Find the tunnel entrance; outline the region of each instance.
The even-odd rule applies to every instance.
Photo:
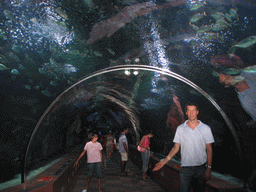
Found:
[[[45,111],[39,120],[31,136],[26,152],[22,182],[26,182],[30,177],[30,172],[40,166],[38,162],[42,161],[46,161],[57,154],[63,154],[67,148],[71,148],[76,144],[77,134],[83,128],[85,132],[90,129],[99,132],[110,130],[118,132],[122,126],[128,126],[133,129],[130,139],[133,144],[138,144],[140,133],[146,128],[153,129],[156,133],[157,141],[153,142],[154,146],[152,150],[166,156],[172,142],[170,139],[174,136],[175,130],[173,123],[169,121],[170,115],[179,115],[171,112],[174,95],[179,99],[182,108],[188,100],[198,101],[200,112],[199,118],[211,127],[216,141],[214,147],[219,151],[223,146],[225,142],[225,136],[228,131],[231,136],[236,147],[235,151],[237,152],[236,161],[243,171],[243,162],[241,146],[235,130],[232,124],[227,116],[211,95],[189,80],[178,74],[170,71],[154,67],[141,65],[121,65],[107,68],[93,73],[82,78],[75,83],[58,96]],[[218,160],[216,156],[216,161],[223,160],[223,156]],[[175,110],[178,110],[176,105]]]

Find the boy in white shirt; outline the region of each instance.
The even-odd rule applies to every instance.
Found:
[[[92,140],[89,142],[87,142],[82,153],[81,153],[79,157],[74,165],[74,167],[76,167],[79,161],[83,156],[85,153],[86,152],[87,152],[87,156],[88,170],[89,168],[88,174],[86,188],[81,192],[87,192],[91,178],[92,178],[94,173],[96,174],[96,176],[98,183],[99,192],[103,191],[102,190],[101,187],[102,169],[103,164],[102,157],[102,152],[101,150],[103,149],[101,144],[98,141],[97,143],[98,137],[97,133],[92,135]]]

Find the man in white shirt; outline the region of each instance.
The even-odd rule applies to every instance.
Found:
[[[125,128],[124,128],[122,133],[120,134],[119,139],[119,152],[121,155],[121,176],[125,176],[129,175],[125,172],[125,168],[128,160],[128,142],[126,136],[126,135],[129,131],[127,127]]]
[[[211,178],[212,151],[212,144],[214,140],[210,127],[197,119],[197,116],[199,112],[197,104],[192,102],[188,102],[186,106],[186,115],[188,116],[188,120],[186,121],[177,128],[174,139],[174,146],[166,158],[155,165],[154,171],[161,169],[179,150],[181,147],[181,160],[180,183],[180,192],[190,192],[192,186],[194,191],[199,192],[203,192],[205,187],[205,182]]]

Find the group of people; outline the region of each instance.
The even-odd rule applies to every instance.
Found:
[[[193,187],[193,191],[202,192],[204,191],[206,181],[211,178],[212,152],[212,144],[214,140],[210,127],[202,122],[197,118],[199,111],[197,104],[192,102],[187,103],[185,111],[188,118],[185,122],[178,126],[174,139],[174,145],[170,152],[165,159],[156,164],[153,171],[159,171],[168,161],[172,159],[179,150],[181,150],[181,152],[180,190],[182,192],[189,192]],[[91,142],[87,142],[82,152],[74,165],[75,168],[79,161],[87,151],[88,175],[86,187],[82,192],[87,192],[93,174],[95,173],[97,178],[99,191],[102,191],[101,185],[102,171],[102,146],[98,141],[97,143],[98,135],[93,133]],[[147,131],[140,141],[139,146],[147,150],[141,153],[143,162],[142,171],[142,179],[145,180],[150,177],[145,173],[147,173],[150,156],[150,140],[153,136],[152,131]],[[128,159],[128,141],[126,135],[130,130],[125,126],[119,137],[119,152],[121,156],[121,176],[129,176],[125,170]]]

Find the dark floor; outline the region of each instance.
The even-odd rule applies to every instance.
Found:
[[[111,157],[111,159],[106,159],[106,155],[107,154],[103,153],[104,162],[104,166],[102,184],[102,188],[104,192],[123,192],[127,191],[136,192],[165,192],[165,190],[154,181],[150,179],[144,181],[141,179],[142,175],[141,168],[140,168],[130,160],[128,162],[126,168],[127,174],[128,172],[128,177],[120,177],[120,156],[118,152],[114,152]],[[74,189],[73,192],[82,192],[86,185],[86,178],[87,168],[85,165],[84,169],[80,169],[80,174]],[[88,191],[89,192],[93,191],[96,192],[98,191],[97,178],[92,178]]]

